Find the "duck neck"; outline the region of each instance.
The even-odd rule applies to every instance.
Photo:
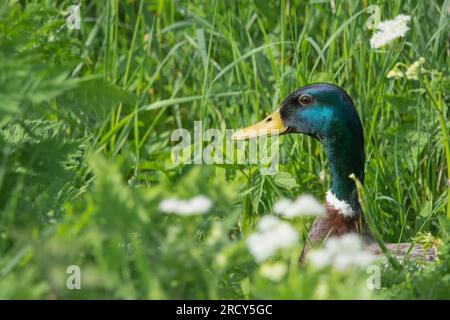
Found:
[[[341,136],[324,139],[323,144],[329,161],[332,180],[331,187],[331,195],[328,195],[336,202],[341,202],[341,208],[346,202],[348,210],[342,214],[349,215],[360,212],[360,206],[357,195],[355,181],[349,177],[353,173],[362,184],[364,181],[364,163],[365,159],[364,152],[364,147],[362,135],[351,135],[347,134]],[[330,202],[328,196],[326,201]],[[351,209],[348,208],[349,204]],[[333,203],[328,203],[332,205]]]

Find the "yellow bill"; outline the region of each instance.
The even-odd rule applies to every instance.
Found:
[[[233,134],[232,139],[235,140],[239,140],[250,139],[258,137],[274,135],[278,135],[286,131],[287,127],[282,123],[281,117],[279,111],[279,107],[277,110],[263,120],[253,125],[239,130]]]

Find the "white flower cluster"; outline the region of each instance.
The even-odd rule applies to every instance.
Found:
[[[409,29],[407,25],[411,18],[410,16],[404,15],[400,15],[391,20],[387,20],[379,23],[377,27],[378,31],[374,34],[370,40],[370,44],[372,48],[377,49],[389,43],[395,39],[404,36]]]
[[[292,201],[288,199],[282,199],[275,203],[273,208],[274,212],[285,217],[290,218],[301,216],[324,216],[326,211],[323,205],[316,200],[312,195],[304,194],[299,196],[296,200]]]
[[[298,240],[298,232],[292,225],[287,222],[283,221],[276,217],[267,215],[261,218],[257,227],[257,232],[253,233],[248,237],[247,242],[248,249],[258,262],[261,262],[274,255],[279,249],[288,248],[296,244]]]
[[[181,200],[173,198],[165,199],[160,202],[159,206],[159,210],[165,213],[172,213],[183,216],[198,214],[203,214],[208,212],[212,207],[212,202],[207,196],[199,195],[188,200]]]
[[[376,257],[364,250],[360,238],[357,234],[347,234],[337,238],[331,238],[325,242],[325,248],[313,250],[308,254],[308,261],[314,266],[318,268],[322,268],[330,266],[339,270],[345,270],[354,267],[365,267],[371,264],[375,261]]]

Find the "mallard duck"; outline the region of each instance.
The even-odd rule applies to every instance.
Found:
[[[341,88],[333,84],[321,83],[305,86],[295,91],[286,97],[278,109],[259,123],[237,131],[232,137],[236,140],[254,138],[263,135],[276,135],[290,133],[304,134],[316,139],[322,144],[329,163],[332,180],[330,189],[325,196],[326,216],[317,218],[313,223],[309,232],[309,243],[305,246],[299,261],[303,262],[310,246],[318,243],[329,237],[337,237],[350,233],[358,233],[369,250],[376,255],[382,255],[381,250],[374,240],[365,220],[358,197],[355,180],[349,177],[352,173],[361,183],[364,183],[364,175],[365,155],[363,129],[358,113],[349,95]],[[410,246],[407,242],[398,244],[386,244],[387,249],[400,259],[407,254],[411,257],[420,257],[428,261],[435,259],[435,251],[431,249],[426,250],[419,245]]]

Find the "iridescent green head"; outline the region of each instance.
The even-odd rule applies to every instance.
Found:
[[[308,135],[320,141],[323,145],[329,161],[332,178],[331,190],[338,199],[348,201],[356,210],[358,206],[354,181],[348,177],[353,172],[362,183],[364,179],[364,164],[365,160],[363,130],[361,122],[354,105],[348,94],[340,87],[330,84],[313,84],[298,89],[285,98],[280,107],[271,115],[256,125],[238,131],[235,135],[235,139],[243,139],[260,135],[258,131],[264,134],[299,133]]]

